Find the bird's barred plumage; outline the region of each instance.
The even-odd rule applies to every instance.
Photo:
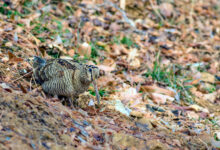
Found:
[[[100,71],[97,66],[83,64],[76,62],[72,60],[58,59],[50,59],[46,60],[39,57],[35,57],[33,63],[34,71],[34,75],[35,79],[38,83],[42,85],[43,90],[47,93],[55,95],[59,95],[73,98],[86,91],[88,88],[91,82],[92,82],[100,76]]]

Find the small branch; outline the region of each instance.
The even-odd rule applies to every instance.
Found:
[[[153,0],[149,0],[152,8],[153,10],[163,23],[164,21],[164,20],[160,13],[158,11],[155,7],[152,1]]]
[[[122,14],[123,19],[124,17],[125,22],[126,22],[135,29],[136,29],[135,23],[130,19],[128,18],[125,12],[125,11],[120,8],[115,4],[108,0],[105,0],[105,4],[106,3],[120,11]]]
[[[34,72],[32,71],[28,73],[27,73],[20,77],[16,79],[11,81],[10,83],[12,83],[19,80],[24,77]]]

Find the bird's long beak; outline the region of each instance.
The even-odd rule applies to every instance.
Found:
[[[92,81],[95,91],[96,95],[96,97],[98,105],[100,105],[100,97],[97,85],[95,80]]]
[[[100,104],[100,97],[97,85],[95,79],[96,81],[94,74],[93,76],[93,71],[89,71],[91,72],[91,79],[95,90],[97,102],[99,106]]]

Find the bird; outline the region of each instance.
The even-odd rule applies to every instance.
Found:
[[[100,97],[98,91],[95,80],[99,78],[103,73],[99,70],[99,68],[93,65],[89,65],[77,62],[73,60],[56,58],[57,59],[44,59],[40,57],[36,56],[34,56],[33,63],[33,72],[34,78],[37,83],[41,85],[44,92],[52,95],[63,96],[68,97],[71,103],[77,99],[79,95],[80,94],[88,90],[90,84],[93,83],[96,93],[96,97],[99,105],[100,101]]]

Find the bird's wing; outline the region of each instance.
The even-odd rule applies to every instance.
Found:
[[[79,63],[73,61],[61,59],[50,59],[45,61],[44,59],[37,57],[36,56],[34,63],[34,71],[35,79],[36,79],[38,83],[42,84],[46,81],[53,80],[51,79],[58,78],[62,78],[64,75],[64,71],[72,70],[71,71],[71,72],[81,68],[79,67],[81,67]]]

